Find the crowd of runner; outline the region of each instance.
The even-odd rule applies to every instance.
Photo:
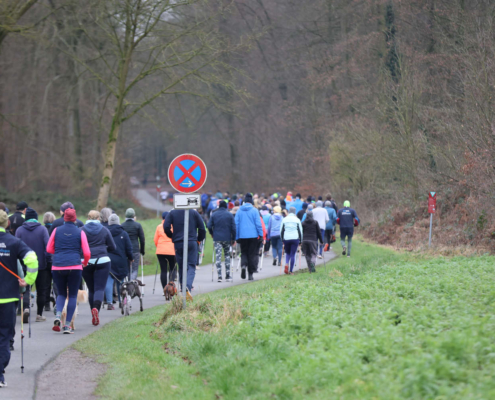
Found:
[[[137,280],[139,265],[145,253],[145,235],[132,207],[125,211],[125,221],[121,224],[119,216],[111,209],[92,210],[87,214],[85,223],[78,219],[74,205],[69,201],[61,205],[58,220],[52,212],[46,212],[39,223],[39,214],[25,202],[18,202],[15,212],[10,214],[6,205],[0,202],[0,388],[7,386],[3,375],[10,359],[10,352],[14,350],[15,324],[17,314],[27,323],[30,317],[31,286],[35,284],[37,310],[35,322],[47,321],[43,311],[50,311],[50,292],[55,296],[53,331],[68,334],[75,333],[71,324],[76,309],[78,293],[86,283],[93,325],[98,326],[100,313],[105,302],[108,310],[113,310],[116,302],[121,306],[120,285],[126,280]],[[287,193],[285,197],[278,192],[269,196],[248,193],[244,195],[217,192],[201,194],[201,210],[192,210],[189,217],[188,238],[184,234],[184,210],[173,210],[162,214],[163,222],[157,226],[154,238],[162,288],[176,279],[177,272],[182,283],[184,241],[188,241],[187,275],[186,280],[187,295],[190,300],[200,256],[203,251],[207,228],[213,239],[218,280],[222,281],[222,252],[225,260],[225,281],[231,281],[233,274],[232,255],[240,255],[241,279],[253,280],[259,266],[259,256],[268,255],[272,247],[273,265],[284,266],[284,274],[292,274],[298,249],[304,254],[310,272],[315,272],[316,259],[335,242],[335,228],[339,223],[343,255],[351,256],[353,229],[360,221],[347,200],[340,210],[330,194],[324,198],[310,196],[303,200],[300,194]]]

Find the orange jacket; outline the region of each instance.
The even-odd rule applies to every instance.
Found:
[[[164,231],[163,226],[163,222],[157,226],[155,233],[154,240],[156,248],[156,254],[165,255],[175,255],[175,250],[174,245],[171,238],[167,237]]]

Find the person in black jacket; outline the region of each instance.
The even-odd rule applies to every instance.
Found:
[[[145,253],[145,239],[144,232],[142,227],[139,223],[135,221],[135,212],[133,208],[127,209],[125,214],[126,220],[122,225],[123,229],[128,233],[133,249],[133,262],[131,268],[131,280],[135,280],[137,278],[139,270],[140,254],[144,257]]]
[[[178,266],[181,285],[182,285],[183,259],[184,240],[188,240],[187,284],[186,282],[188,298],[192,301],[191,293],[196,271],[196,265],[198,254],[198,244],[206,237],[206,231],[203,220],[196,210],[190,210],[188,233],[188,238],[184,238],[184,222],[185,210],[172,210],[167,216],[164,222],[164,232],[174,243],[176,258]]]
[[[231,246],[235,244],[236,230],[236,226],[234,217],[227,209],[227,203],[224,201],[220,201],[218,210],[214,213],[211,214],[211,217],[208,223],[208,229],[214,241],[214,245],[216,256],[216,264],[218,275],[218,282],[222,282],[222,267],[221,263],[222,257],[222,249],[224,254],[225,259],[226,281],[231,282],[231,265],[230,250]]]
[[[26,202],[22,201],[16,205],[16,209],[15,213],[10,216],[9,219],[10,222],[9,227],[9,232],[14,236],[15,236],[17,228],[21,227],[25,221],[25,217],[26,209],[28,208],[28,204]]]
[[[306,213],[306,219],[302,223],[303,230],[303,234],[302,251],[305,256],[307,263],[309,272],[316,272],[315,267],[316,260],[318,248],[318,241],[323,245],[323,240],[320,228],[318,222],[314,219],[312,210],[308,210]]]
[[[107,310],[115,310],[112,303],[114,280],[117,285],[117,293],[119,293],[119,305],[121,305],[120,292],[120,287],[121,283],[129,273],[129,264],[133,261],[132,246],[130,239],[127,233],[120,224],[120,219],[116,214],[112,214],[109,218],[108,223],[108,227],[117,249],[108,252],[111,262],[111,267],[105,290],[105,294],[107,301]]]
[[[89,302],[95,327],[99,322],[99,314],[104,298],[104,294],[110,270],[110,258],[107,251],[115,251],[116,247],[111,234],[108,229],[101,224],[100,219],[100,213],[95,210],[91,210],[88,214],[88,220],[82,229],[86,235],[91,254],[90,260],[87,265],[83,270],[82,275],[88,287]]]
[[[70,202],[66,202],[61,205],[60,209],[60,213],[61,217],[55,220],[51,225],[49,231],[49,235],[50,237],[54,229],[64,224],[64,214],[67,209],[75,209],[74,205]],[[84,223],[78,219],[76,219],[75,225],[80,228],[84,226]]]

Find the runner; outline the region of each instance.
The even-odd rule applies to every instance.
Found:
[[[301,243],[303,238],[301,221],[296,217],[295,212],[295,207],[290,207],[288,216],[283,219],[282,224],[281,233],[281,237],[283,241],[286,253],[286,257],[285,274],[293,274],[293,269],[295,262],[295,258],[299,244]],[[289,264],[290,266],[290,272],[289,269]]]
[[[188,299],[192,300],[191,293],[196,272],[196,266],[198,255],[198,243],[204,240],[206,233],[203,220],[196,210],[190,210],[189,217],[188,238],[184,238],[184,210],[178,210],[174,209],[166,217],[164,224],[164,231],[167,236],[173,240],[179,273],[180,283],[182,285],[184,243],[184,239],[188,240],[187,276],[186,280],[187,294]]]
[[[343,250],[341,255],[346,255],[347,250],[347,257],[351,256],[352,239],[354,231],[354,226],[359,226],[359,219],[355,210],[350,207],[350,203],[347,199],[344,203],[344,208],[340,210],[337,215],[337,222],[340,226],[341,243]],[[347,236],[348,244],[347,249],[345,240]]]
[[[271,214],[269,210],[267,205],[263,205],[260,212],[265,229],[268,227],[268,224],[271,217]],[[267,256],[270,248],[270,240],[267,236],[265,242],[265,243],[263,251],[264,251],[264,255]]]
[[[160,268],[160,278],[162,289],[167,285],[168,281],[175,281],[177,274],[175,251],[173,241],[164,233],[163,224],[169,212],[162,212],[162,222],[157,227],[155,232],[154,241],[156,248],[156,253]],[[168,280],[167,277],[167,272],[168,274]]]
[[[99,313],[104,299],[104,295],[110,270],[110,258],[107,251],[115,251],[116,247],[115,243],[109,230],[101,223],[101,216],[99,212],[95,210],[91,210],[88,214],[88,219],[82,230],[86,235],[91,254],[90,259],[83,271],[82,276],[88,287],[89,303],[92,315],[92,322],[96,327],[99,323]],[[113,296],[106,301],[112,303]]]
[[[277,266],[277,259],[278,261],[278,266],[281,266],[282,260],[283,245],[282,240],[280,236],[281,227],[283,218],[281,214],[282,211],[280,206],[275,206],[273,210],[274,210],[274,214],[270,218],[268,224],[267,233],[267,237],[271,242],[272,246],[273,262],[273,266]]]
[[[38,260],[38,274],[36,280],[36,289],[37,311],[36,322],[43,322],[47,319],[43,315],[44,305],[49,298],[49,294],[51,279],[51,271],[47,270],[45,254],[49,238],[47,230],[38,221],[38,215],[34,209],[28,207],[25,211],[25,223],[17,229],[15,236],[21,240],[31,249],[35,252]],[[23,322],[27,324],[30,311],[29,307],[30,303],[30,297],[28,292],[28,298],[24,297],[24,304],[26,307],[23,311]]]
[[[305,256],[308,267],[309,272],[316,272],[315,267],[318,248],[318,241],[323,245],[323,239],[320,227],[318,222],[314,218],[313,211],[309,210],[306,214],[307,216],[305,220],[302,224],[303,231],[303,235],[304,239],[302,243],[302,251]]]
[[[336,213],[334,209],[331,205],[331,201],[327,200],[325,203],[325,210],[327,211],[329,218],[329,220],[326,225],[325,230],[325,242],[326,242],[325,246],[324,251],[328,251],[331,250],[332,238],[334,236],[335,232],[335,226],[337,218]]]
[[[236,234],[236,240],[241,244],[241,278],[246,279],[246,269],[248,272],[248,280],[254,280],[253,275],[256,272],[258,264],[258,252],[263,241],[263,229],[261,223],[261,219],[258,210],[253,205],[254,201],[251,193],[247,193],[244,198],[244,203],[239,209],[235,216]]]
[[[220,201],[219,208],[214,214],[213,212],[208,223],[208,229],[214,241],[214,245],[216,256],[216,264],[218,276],[218,282],[222,282],[222,266],[221,262],[222,258],[222,249],[225,259],[225,278],[226,282],[230,282],[232,280],[231,275],[231,265],[230,248],[235,245],[236,231],[236,225],[234,217],[227,209],[227,203],[224,201]]]
[[[327,211],[323,207],[323,203],[320,199],[316,203],[316,208],[313,209],[313,214],[314,218],[318,223],[320,227],[322,238],[325,234],[325,228],[330,219]],[[319,251],[318,258],[322,259],[323,245],[322,243],[319,247]]]
[[[136,280],[139,272],[140,257],[145,255],[145,237],[143,229],[140,223],[136,222],[135,219],[136,215],[134,209],[128,208],[125,214],[126,219],[122,226],[129,236],[133,249],[133,261],[131,269],[131,280]]]
[[[19,288],[34,284],[37,277],[38,269],[38,263],[36,255],[23,241],[14,237],[5,231],[9,223],[7,212],[0,210],[0,260],[4,266],[0,266],[0,388],[8,387],[4,375],[6,369],[10,361],[11,353],[11,341],[13,341],[14,336],[16,308],[16,304],[19,300]],[[27,266],[27,271],[25,279],[19,279],[14,275],[18,275],[18,260],[23,262]]]
[[[120,224],[120,219],[117,214],[112,214],[109,219],[109,224],[108,228],[115,244],[115,250],[109,250],[108,255],[110,259],[110,272],[108,276],[105,288],[105,295],[107,303],[107,310],[114,310],[113,301],[113,293],[114,283],[116,284],[117,292],[119,299],[119,305],[121,308],[120,289],[120,284],[125,278],[129,276],[129,266],[133,260],[132,245],[129,237],[127,233]]]
[[[76,223],[76,210],[68,208],[64,213],[64,225],[54,228],[47,246],[47,252],[53,255],[52,277],[58,291],[56,303],[56,317],[54,321],[54,325],[52,329],[57,332],[60,332],[61,316],[67,297],[68,301],[66,322],[69,324],[75,311],[77,301],[77,297],[82,275],[82,270],[87,264],[91,256],[91,254],[85,232],[77,228]],[[62,329],[64,334],[70,334],[74,333],[70,325],[65,325]],[[84,258],[81,264],[81,252]]]

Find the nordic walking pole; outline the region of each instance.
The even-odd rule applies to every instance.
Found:
[[[233,246],[231,243],[230,252],[231,257],[230,270],[232,283],[234,282],[234,278],[233,280],[234,274],[234,265]]]
[[[283,274],[282,273],[282,260],[284,256],[284,254],[285,246],[283,245],[281,260],[279,260],[280,267],[280,271],[279,275]]]
[[[25,372],[24,371],[23,354],[23,341],[24,337],[23,328],[23,321],[22,312],[21,314],[21,373]],[[21,311],[23,308],[23,294],[21,294]]]
[[[214,270],[215,254],[215,248],[214,243],[213,241],[213,246],[212,263],[212,283],[214,280]]]
[[[144,258],[141,254],[140,256],[141,262],[142,278],[141,282],[145,283],[144,282],[144,261],[143,263]],[[142,293],[142,297],[144,297],[145,292],[144,287],[143,285]]]
[[[158,265],[158,261],[157,264],[155,276],[153,291],[153,296],[155,292],[155,290],[157,277]]]
[[[323,253],[323,258],[324,264],[325,272],[326,274],[326,264],[324,252]]]

